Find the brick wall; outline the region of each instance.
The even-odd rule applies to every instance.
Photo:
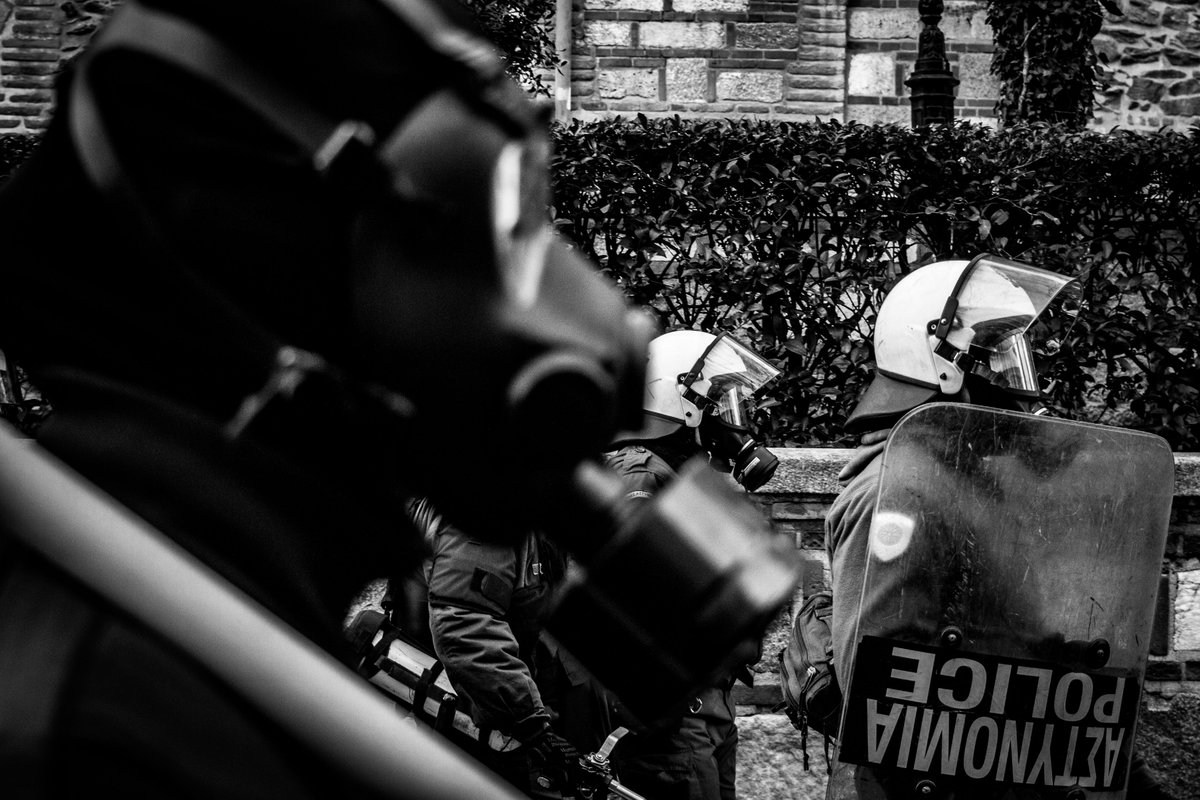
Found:
[[[836,475],[853,451],[841,449],[796,449],[773,449],[781,462],[775,478],[754,496],[778,534],[792,538],[803,557],[806,571],[792,608],[781,615],[767,635],[763,650],[765,657],[756,668],[754,688],[736,685],[740,737],[738,791],[741,800],[815,800],[824,796],[824,763],[820,736],[809,734],[810,773],[803,770],[799,735],[782,715],[769,711],[780,698],[773,658],[785,641],[788,623],[803,594],[828,583],[828,567],[823,548],[823,518],[838,489]],[[1200,726],[1200,454],[1176,454],[1176,487],[1152,641],[1138,744],[1151,766],[1170,782],[1177,798],[1200,797],[1200,741],[1193,734]],[[1181,742],[1180,729],[1188,734]]]
[[[829,119],[908,124],[911,116],[905,80],[913,70],[920,27],[916,0],[795,0],[769,3],[758,0],[576,0],[573,13],[574,39],[571,76],[572,116],[582,119],[615,114],[679,114],[683,116],[747,116],[783,119]],[[1094,43],[1107,62],[1108,89],[1100,95],[1094,129],[1107,130],[1115,126],[1150,131],[1166,126],[1184,130],[1200,121],[1200,13],[1194,0],[1119,0],[1125,15],[1106,17],[1105,27]],[[960,82],[956,91],[956,116],[983,122],[993,121],[998,84],[990,73],[992,38],[984,0],[946,0],[941,25],[952,70]]]
[[[85,46],[101,21],[109,14],[116,0],[0,0],[0,133],[37,132],[47,125],[53,109],[53,87],[55,78],[65,63]]]
[[[846,117],[866,123],[889,123],[908,124],[911,119],[907,88],[903,83],[913,71],[921,25],[917,12],[917,0],[848,0],[847,80]],[[995,119],[994,106],[999,93],[997,80],[990,75],[992,32],[986,21],[986,6],[983,0],[947,0],[939,27],[945,37],[947,58],[959,84],[955,90],[955,113],[958,118],[986,121]]]
[[[3,26],[0,38],[0,129],[6,132],[29,132],[39,130],[47,125],[52,99],[53,81],[62,59],[62,21],[54,0],[17,0],[0,4],[0,16]]]
[[[912,71],[919,28],[916,0],[574,0],[572,16],[571,115],[577,118],[639,113],[701,117],[732,117],[908,123],[911,117],[905,80]],[[1108,18],[1094,45],[1106,60],[1107,89],[1099,95],[1095,129],[1154,130],[1164,126],[1184,130],[1200,122],[1200,9],[1195,0],[1118,0],[1125,14]],[[90,34],[120,0],[0,0],[0,134],[44,129],[53,105],[52,82],[62,65],[88,41]],[[940,27],[946,38],[948,59],[957,78],[956,113],[960,118],[993,121],[997,84],[989,72],[992,42],[983,0],[946,0]]]
[[[575,39],[571,73],[572,107],[578,118],[635,112],[723,117],[746,115],[776,118],[840,118],[843,112],[845,29],[844,0],[576,0],[573,19]]]

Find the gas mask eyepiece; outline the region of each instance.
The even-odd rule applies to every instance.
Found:
[[[711,464],[721,471],[728,472],[748,491],[754,491],[769,481],[778,465],[778,459],[757,441],[749,426],[756,407],[755,394],[780,372],[754,352],[726,334],[721,334],[702,352],[690,371],[679,377],[682,397],[702,412],[698,427],[701,444],[711,457]]]

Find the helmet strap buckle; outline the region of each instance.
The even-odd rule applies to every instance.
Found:
[[[966,351],[960,350],[943,339],[938,341],[938,344],[934,348],[934,354],[956,366],[964,372],[968,372],[972,371],[976,364],[977,358]]]
[[[316,372],[329,373],[331,369],[325,360],[313,353],[294,347],[285,345],[279,348],[271,371],[264,384],[258,391],[243,398],[238,410],[225,427],[226,434],[231,438],[238,438],[267,405],[277,396],[291,397],[302,382],[311,374]]]
[[[710,407],[715,406],[715,402],[710,398],[692,389],[690,383],[683,384],[684,387],[681,393],[682,397],[694,405],[703,413]]]

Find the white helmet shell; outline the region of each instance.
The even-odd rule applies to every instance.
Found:
[[[986,255],[970,260],[949,260],[926,265],[903,277],[886,296],[878,312],[873,339],[876,365],[876,378],[846,423],[849,430],[864,420],[906,411],[939,395],[952,396],[961,391],[967,371],[975,371],[1011,393],[1036,396],[1039,387],[1026,332],[1036,319],[1073,279],[1028,265]]]
[[[649,343],[643,408],[647,414],[669,422],[695,428],[701,423],[702,411],[695,404],[684,397],[685,388],[680,382],[680,377],[692,370],[700,356],[712,345],[716,338],[713,334],[700,331],[680,330],[660,335]]]
[[[940,391],[944,394],[953,394],[960,390],[964,375],[958,367],[935,355],[933,348],[935,338],[929,332],[928,323],[941,315],[946,300],[969,262],[964,259],[934,263],[921,268],[901,279],[886,297],[877,315],[874,337],[875,358],[878,371],[888,376]],[[949,341],[963,350],[970,342],[961,340],[970,333],[960,327],[952,329]]]
[[[779,374],[778,370],[753,351],[727,334],[715,335],[701,331],[679,330],[660,335],[649,343],[643,408],[645,412],[644,438],[652,438],[676,431],[681,427],[698,428],[706,412],[712,414],[735,426],[746,426],[753,411],[753,395]]]

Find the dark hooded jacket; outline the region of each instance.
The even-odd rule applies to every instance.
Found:
[[[398,533],[404,497],[375,442],[389,423],[383,415],[371,416],[333,382],[306,382],[290,401],[271,404],[242,437],[230,438],[225,427],[244,399],[264,385],[280,340],[329,354],[343,349],[349,295],[340,229],[343,199],[318,184],[309,163],[256,118],[197,80],[131,58],[111,62],[94,78],[119,148],[172,248],[147,240],[135,214],[87,184],[66,136],[71,109],[65,99],[37,151],[0,194],[0,215],[7,245],[3,271],[8,309],[0,317],[0,347],[25,368],[55,409],[39,436],[40,444],[331,654],[349,659],[340,626],[348,604],[368,580],[398,565],[420,563],[419,537]],[[306,749],[191,658],[19,546],[0,537],[0,665],[5,685],[0,702],[0,763],[13,796],[289,798],[372,796],[354,780]],[[335,117],[374,108],[372,123],[385,130],[426,91],[423,44],[380,4],[364,2],[196,2],[192,0],[145,0],[188,18],[245,50],[265,69],[299,84],[313,103]],[[70,68],[59,82],[61,99],[78,75]]]

